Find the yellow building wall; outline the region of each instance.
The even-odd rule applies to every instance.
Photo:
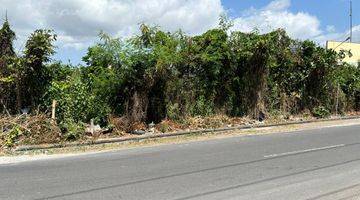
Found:
[[[360,43],[352,43],[344,42],[346,43],[332,41],[328,41],[327,44],[327,49],[333,49],[337,52],[339,52],[342,50],[347,50],[345,51],[351,50],[352,56],[353,57],[346,56],[344,60],[343,61],[348,63],[355,64],[359,63],[360,61]]]

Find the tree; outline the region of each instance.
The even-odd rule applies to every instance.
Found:
[[[193,46],[195,55],[194,64],[194,73],[199,79],[199,89],[200,93],[198,98],[203,96],[207,99],[209,104],[213,104],[220,109],[224,106],[229,94],[229,77],[232,73],[230,62],[230,49],[227,42],[228,37],[225,30],[219,29],[212,29],[200,36],[193,37]]]
[[[267,85],[267,80],[269,73],[269,69],[273,47],[272,42],[274,33],[264,34],[266,35],[260,35],[256,32],[250,33],[249,34],[238,32],[233,32],[230,40],[232,49],[234,70],[235,77],[233,77],[233,90],[235,94],[233,99],[236,112],[234,114],[249,115],[254,118],[258,118],[261,112],[265,113],[265,100]]]
[[[10,69],[11,60],[16,56],[14,50],[13,46],[13,42],[15,39],[15,33],[11,30],[9,22],[8,22],[7,17],[0,31],[0,104],[2,104],[0,111],[4,109],[8,112],[10,111],[7,109],[13,109],[12,106],[14,101],[13,94],[14,90],[13,77],[11,77],[11,67]]]
[[[317,46],[314,42],[310,41],[304,41],[301,45],[301,49],[300,54],[302,59],[300,63],[300,67],[306,72],[303,80],[304,88],[304,93],[303,97],[305,106],[311,110],[316,107],[321,106],[331,109],[331,105],[330,104],[332,99],[330,95],[333,93],[334,86],[330,80],[332,71],[338,66],[339,56],[335,51],[331,50],[327,50],[321,47]]]
[[[23,69],[21,69],[20,81],[21,83],[22,107],[30,107],[34,108],[39,105],[40,101],[44,94],[46,88],[49,84],[49,75],[45,66],[45,64],[51,60],[51,56],[55,53],[55,47],[53,43],[56,39],[56,35],[50,30],[44,30],[40,29],[32,33],[25,46],[24,57],[24,62]]]
[[[9,57],[14,56],[15,56],[15,54],[13,46],[13,42],[15,39],[15,33],[12,29],[11,31],[10,25],[7,19],[6,19],[1,29],[0,30],[0,57],[9,56]]]

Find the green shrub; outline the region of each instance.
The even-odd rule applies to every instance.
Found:
[[[85,132],[85,125],[82,123],[77,123],[70,121],[66,121],[68,122],[62,122],[60,125],[61,130],[66,134],[63,135],[63,139],[64,139],[67,141],[75,141],[80,139],[84,136]]]
[[[163,124],[160,124],[159,130],[161,131],[159,132],[165,133],[169,131],[169,125],[165,123],[161,123]]]
[[[13,147],[15,144],[18,138],[23,135],[23,131],[21,130],[20,126],[16,125],[14,126],[13,126],[11,130],[5,135],[4,140],[4,145],[8,147]]]
[[[67,121],[71,121],[75,123],[83,122],[84,123],[89,123],[91,119],[94,119],[95,123],[99,123],[102,125],[106,125],[108,116],[110,112],[110,108],[106,101],[99,96],[93,94],[87,83],[81,80],[78,73],[74,73],[72,77],[71,77],[65,81],[59,81],[53,82],[49,90],[49,103],[53,100],[57,100],[58,104],[56,109],[57,119],[60,122]]]
[[[313,116],[319,118],[325,118],[330,116],[331,114],[329,110],[322,106],[317,106],[319,107],[314,108],[312,112]]]
[[[182,116],[182,114],[180,110],[179,104],[178,103],[170,104],[171,103],[167,104],[167,115],[168,119],[176,121],[180,120]]]
[[[214,103],[209,100],[207,100],[205,96],[201,95],[195,103],[191,110],[192,117],[193,116],[209,116],[213,114],[214,114]]]

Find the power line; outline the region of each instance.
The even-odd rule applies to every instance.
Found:
[[[351,37],[349,37],[346,39],[333,49],[334,50],[335,50],[343,44],[348,41],[352,42],[351,41]]]

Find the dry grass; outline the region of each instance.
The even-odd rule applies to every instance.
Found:
[[[279,133],[285,133],[297,131],[302,130],[307,130],[316,129],[324,127],[328,127],[342,125],[349,125],[360,124],[360,119],[354,119],[352,120],[335,121],[323,122],[316,122],[307,124],[291,125],[286,125],[277,127],[265,128],[257,128],[245,130],[240,130],[217,132],[202,134],[190,134],[186,135],[162,138],[150,139],[138,141],[130,141],[126,142],[96,145],[69,147],[57,149],[43,150],[39,150],[24,152],[11,152],[11,151],[0,153],[0,156],[11,156],[24,155],[63,154],[67,154],[97,152],[104,152],[125,149],[149,147],[172,144],[178,144],[191,142],[202,141],[225,138],[242,136],[247,135],[259,135]]]
[[[254,120],[250,120],[249,118],[242,118],[236,117],[232,118],[224,115],[214,115],[216,116],[202,117],[192,117],[187,119],[188,124],[190,129],[198,129],[217,128],[238,125],[243,125],[254,122]]]
[[[188,117],[182,120],[182,122],[178,122],[169,120],[164,120],[160,123],[156,125],[156,132],[174,132],[184,130],[190,130],[209,129],[229,127],[244,125],[250,125],[257,124],[261,123],[257,121],[248,117],[231,117],[224,115],[216,115],[204,117],[200,116],[194,117]],[[289,116],[278,114],[269,115],[264,124],[273,124],[287,122],[314,119],[311,115],[305,114],[293,116]]]
[[[46,144],[65,142],[61,137],[61,131],[55,122],[44,115],[29,116],[27,115],[20,115],[22,116],[8,117],[6,116],[0,117],[0,151],[5,148],[19,146],[17,145]],[[174,132],[185,130],[193,130],[232,127],[242,125],[257,124],[258,122],[250,118],[245,117],[243,118],[234,118],[223,115],[214,115],[216,116],[202,117],[188,117],[179,122],[168,120],[164,120],[155,126],[155,133]],[[127,122],[124,118],[110,117],[110,122],[114,127],[113,132],[95,137],[91,136],[85,137],[81,140],[91,141],[102,138],[137,137],[126,132]],[[269,115],[264,124],[271,124],[285,122],[313,119],[309,114],[294,116],[286,116],[278,114]],[[135,125],[137,129],[142,130],[148,129],[144,123]],[[356,112],[353,112],[348,115],[359,115],[360,113]]]
[[[19,144],[35,144],[54,143],[60,141],[61,131],[55,122],[44,115],[38,115],[34,116],[26,115],[21,115],[19,116],[10,116],[0,117],[0,142],[2,149],[6,146],[11,146]]]

